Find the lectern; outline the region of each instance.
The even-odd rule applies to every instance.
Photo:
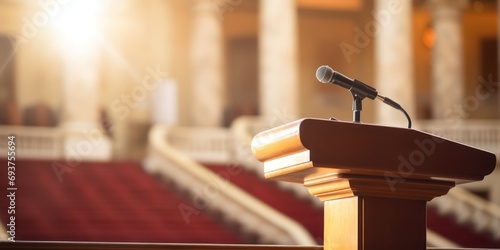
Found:
[[[260,133],[253,138],[252,149],[254,156],[264,163],[265,178],[274,180],[300,183],[307,187],[310,193],[324,202],[324,250],[332,250],[401,250],[426,249],[426,202],[434,198],[445,194],[457,184],[481,180],[495,169],[496,156],[488,152],[423,132],[411,129],[318,119],[302,119]]]

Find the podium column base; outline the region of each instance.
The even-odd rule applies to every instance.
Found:
[[[354,196],[354,197],[326,201],[324,208],[324,227],[325,236],[324,249],[327,250],[398,250],[402,249],[411,250],[422,250],[426,249],[426,201],[418,200]]]

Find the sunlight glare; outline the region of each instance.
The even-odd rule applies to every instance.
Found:
[[[100,18],[100,8],[102,7],[99,0],[74,0],[69,4],[64,6],[59,14],[55,19],[54,24],[58,34],[59,39],[63,42],[63,46],[77,47],[81,48],[84,46],[90,46],[96,40],[99,35],[100,26],[102,25]]]

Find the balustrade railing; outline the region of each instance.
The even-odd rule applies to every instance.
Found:
[[[18,158],[31,159],[58,159],[64,157],[63,144],[63,134],[61,130],[57,128],[34,127],[20,126],[0,126],[0,153],[3,155],[7,155],[7,137],[12,135],[15,136],[16,150],[16,155]]]
[[[215,149],[208,143],[203,143],[203,138],[211,138],[212,133],[208,130],[203,131],[211,135],[204,137],[199,133],[189,133],[180,136],[180,130],[176,129],[171,130],[167,126],[155,125],[149,133],[149,153],[144,163],[146,171],[160,176],[168,182],[173,184],[182,191],[191,195],[193,199],[193,203],[187,206],[197,206],[195,200],[203,200],[205,205],[197,208],[216,213],[222,214],[227,223],[232,224],[237,223],[240,227],[242,232],[258,236],[259,242],[270,244],[283,244],[314,245],[315,241],[303,226],[255,198],[220,176],[214,173],[186,155],[171,144],[173,138],[184,138],[188,135],[200,137],[186,140],[187,141],[198,141],[202,146],[190,147],[190,149],[203,148]],[[224,148],[223,143],[211,140],[216,143],[214,148]],[[223,134],[215,128],[214,133]],[[191,150],[192,155],[197,153]],[[227,169],[230,175],[231,169]]]
[[[414,128],[449,139],[486,150],[493,152],[498,156],[500,156],[500,120],[471,120],[453,121],[453,123],[447,121],[435,120],[420,120],[415,123]]]

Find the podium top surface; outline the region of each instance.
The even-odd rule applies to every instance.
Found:
[[[348,173],[369,176],[393,176],[414,179],[428,179],[452,181],[458,183],[481,180],[495,169],[496,161],[496,156],[492,153],[420,131],[412,129],[357,123],[305,118],[262,132],[255,136],[252,142],[252,150],[256,158],[264,163],[266,177],[270,178],[288,175],[294,176],[287,181],[302,182],[303,178],[320,171],[336,174]]]

